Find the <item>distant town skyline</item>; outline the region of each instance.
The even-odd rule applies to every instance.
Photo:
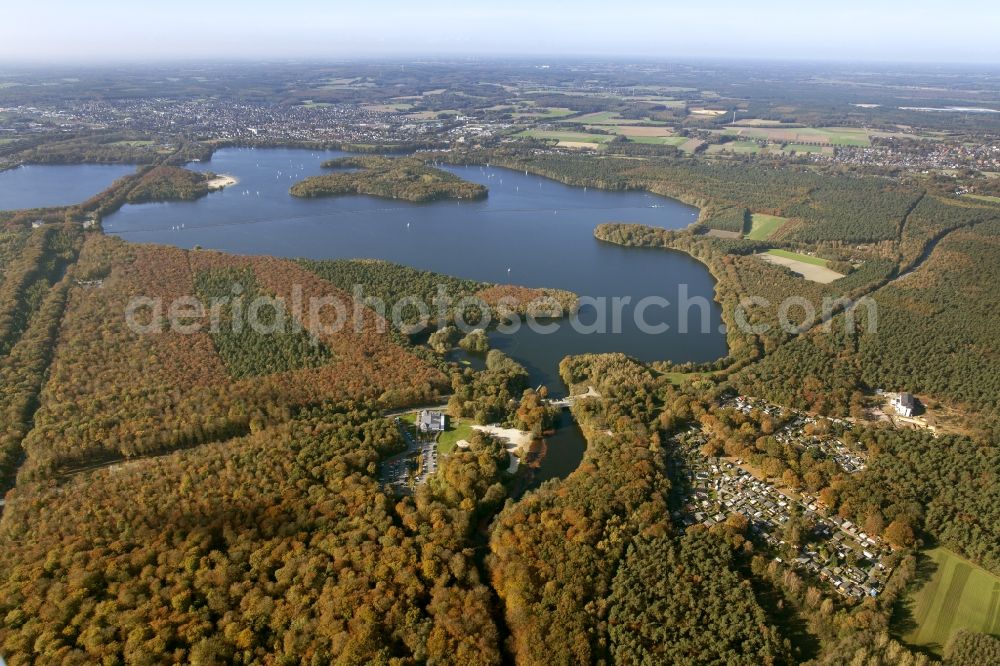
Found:
[[[318,58],[439,56],[611,56],[657,58],[703,57],[1000,64],[1000,4],[978,0],[960,0],[944,6],[928,0],[874,2],[853,0],[813,7],[786,0],[752,3],[718,0],[709,6],[644,0],[619,3],[595,2],[591,0],[536,2],[522,0],[461,6],[439,0],[412,2],[385,0],[342,6],[310,0],[277,4],[255,0],[202,2],[138,3],[114,0],[73,3],[57,0],[42,0],[5,7],[0,28],[0,62],[119,62],[211,58]]]

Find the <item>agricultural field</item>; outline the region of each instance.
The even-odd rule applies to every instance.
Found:
[[[438,120],[440,115],[456,115],[460,113],[458,110],[452,109],[446,110],[422,111],[405,114],[407,118],[417,121],[431,121]]]
[[[686,143],[690,139],[682,136],[640,136],[628,136],[629,140],[635,143],[659,145],[667,145],[679,147]]]
[[[668,123],[648,119],[624,118],[617,112],[605,111],[607,112],[599,112],[589,113],[561,120],[560,122],[571,123],[577,123],[586,125],[607,126],[614,126],[618,127],[625,126],[654,127],[661,126],[668,127]]]
[[[761,139],[777,143],[838,145],[847,146],[870,146],[870,139],[867,131],[862,128],[820,128],[798,127],[792,128],[770,127],[736,127],[725,129],[726,135],[752,139]]]
[[[766,240],[787,222],[787,218],[777,216],[755,213],[752,217],[752,224],[750,232],[745,237],[751,240]]]
[[[719,109],[699,108],[691,108],[689,112],[693,115],[716,117],[721,116],[728,114],[726,110]]]
[[[967,194],[963,196],[973,199],[987,202],[1000,204],[1000,197],[996,196],[982,195],[971,194]]]
[[[593,142],[565,140],[563,141],[559,141],[557,147],[576,149],[588,149],[597,150],[601,148],[601,144]]]
[[[689,153],[693,153],[703,146],[705,142],[701,140],[696,138],[692,138],[683,143],[678,147],[683,151]]]
[[[893,138],[914,139],[934,141],[941,141],[948,137],[945,133],[926,130],[912,131],[889,131],[871,130],[868,135],[873,138]]]
[[[611,129],[619,134],[630,138],[641,137],[662,137],[671,136],[673,132],[672,128],[664,126],[625,125],[624,125],[611,127]]]
[[[735,141],[722,144],[713,144],[709,146],[706,152],[713,154],[728,152],[736,154],[756,154],[762,151],[762,146],[758,143],[754,141]]]
[[[867,146],[871,145],[870,137],[866,129],[860,128],[807,128],[808,132],[806,136],[826,137],[831,145],[853,146]],[[812,141],[815,139],[807,139],[807,141]]]
[[[826,267],[828,263],[827,260],[809,255],[778,249],[770,249],[767,253],[771,255],[814,265],[819,266]]]
[[[607,111],[601,112],[590,113],[575,117],[565,119],[561,122],[569,122],[585,124],[600,125],[617,125],[628,121],[624,119],[616,112]]]
[[[826,260],[811,256],[778,249],[772,249],[757,256],[770,263],[785,267],[807,280],[823,284],[828,284],[845,276],[828,268]]]
[[[615,138],[613,135],[605,134],[593,134],[584,132],[562,131],[538,130],[525,130],[518,135],[521,136],[544,140],[552,140],[557,141],[561,144],[600,144],[609,142]]]
[[[750,118],[746,119],[740,119],[734,123],[734,125],[744,127],[779,127],[784,124],[779,120],[771,120],[756,118]]]
[[[924,647],[940,653],[948,643],[954,633],[962,629],[974,632],[1000,635],[1000,578],[975,565],[949,550],[941,547],[923,553],[935,567],[933,574],[919,589],[912,592],[907,601],[913,627],[902,637],[908,643]]]

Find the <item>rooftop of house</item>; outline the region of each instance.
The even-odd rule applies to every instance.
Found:
[[[430,428],[443,429],[445,426],[445,414],[438,411],[424,410],[419,413],[418,420],[418,425]]]

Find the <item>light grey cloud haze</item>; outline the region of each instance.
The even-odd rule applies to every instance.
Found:
[[[93,60],[141,61],[150,59],[393,56],[413,54],[466,55],[608,55],[656,57],[749,57],[807,59],[964,62],[1000,63],[1000,3],[972,0],[944,3],[919,0],[910,1],[807,3],[784,0],[757,3],[716,0],[710,3],[633,1],[616,3],[604,1],[459,3],[436,0],[351,2],[176,1],[143,3],[119,0],[76,2],[40,0],[15,4],[0,10],[0,60],[75,62]]]

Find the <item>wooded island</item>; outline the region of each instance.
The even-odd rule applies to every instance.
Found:
[[[310,177],[290,187],[291,195],[303,198],[362,194],[390,199],[402,199],[418,203],[446,199],[481,199],[487,196],[488,190],[484,186],[466,181],[446,171],[430,166],[416,158],[389,158],[378,156],[362,156],[333,159],[323,163],[323,168],[360,169]]]

